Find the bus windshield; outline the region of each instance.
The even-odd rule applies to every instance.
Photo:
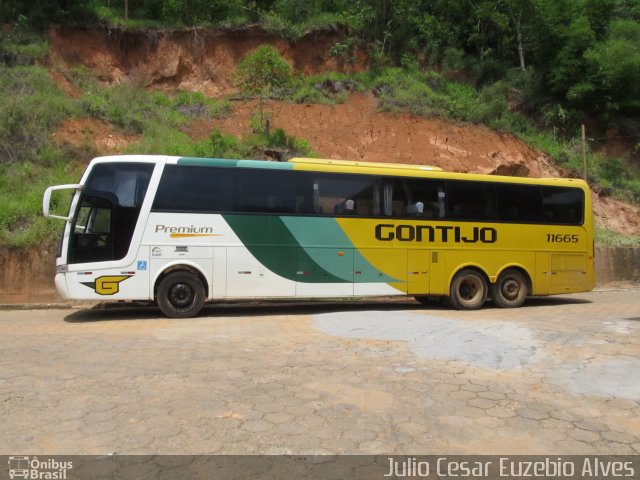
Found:
[[[78,263],[117,260],[126,256],[148,186],[154,164],[143,164],[109,163],[96,165],[89,175],[76,210],[71,228],[72,236],[69,248],[69,263]]]

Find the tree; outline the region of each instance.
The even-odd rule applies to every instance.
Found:
[[[585,58],[588,66],[590,90],[584,92],[576,87],[569,92],[585,102],[589,101],[596,110],[609,114],[627,113],[632,115],[640,110],[640,25],[636,22],[628,20],[613,21],[610,27],[610,34],[606,40],[597,44],[585,53]]]
[[[254,51],[246,55],[239,65],[236,72],[236,82],[242,91],[248,94],[259,96],[259,107],[261,127],[265,130],[266,126],[263,107],[264,103],[273,92],[276,89],[284,87],[291,83],[291,69],[289,65],[272,46],[264,45]]]
[[[585,52],[595,44],[596,40],[596,36],[589,23],[587,17],[581,16],[572,21],[566,30],[562,42],[562,47],[557,53],[549,72],[549,82],[552,92],[562,97],[566,97],[567,93],[576,83],[585,78],[585,74],[587,70],[587,63],[584,57]]]
[[[507,14],[515,30],[519,64],[521,71],[526,71],[525,52],[525,35],[528,25],[536,18],[537,14],[533,4],[530,0],[505,0]]]
[[[617,1],[615,0],[586,0],[584,4],[585,13],[592,28],[600,40],[604,37],[611,21]]]

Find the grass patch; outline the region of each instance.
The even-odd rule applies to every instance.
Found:
[[[6,66],[23,66],[34,65],[43,60],[46,56],[49,49],[49,45],[47,39],[30,31],[27,26],[27,19],[21,15],[13,28],[9,30],[0,29],[0,64]]]
[[[596,244],[600,246],[611,247],[640,247],[640,237],[624,235],[618,233],[607,229],[596,228]]]
[[[111,87],[102,86],[94,79],[86,68],[77,68],[66,73],[67,79],[83,93],[78,102],[81,113],[89,117],[109,122],[120,128],[123,132],[140,135],[153,130],[159,125],[177,128],[184,126],[191,119],[199,117],[220,117],[228,114],[231,108],[230,103],[224,100],[219,101],[208,98],[201,93],[181,91],[172,96],[159,92],[152,92],[132,84],[122,84]]]
[[[125,20],[122,5],[89,5],[89,15],[107,24],[140,29],[183,28],[201,27],[208,28],[228,28],[239,27],[259,23],[268,33],[293,41],[297,40],[310,31],[329,27],[339,24],[347,25],[350,18],[341,13],[319,11],[303,18],[296,16],[294,12],[276,12],[272,10],[264,10],[252,3],[246,7],[228,2],[211,6],[191,6],[190,10],[179,2],[165,2],[165,6],[159,10],[149,3],[149,8],[140,4],[130,4],[129,18]]]
[[[77,106],[61,92],[51,80],[44,68],[37,66],[0,66],[0,88],[4,97],[0,107],[0,245],[7,247],[27,247],[46,241],[60,228],[59,223],[44,219],[41,215],[42,194],[47,185],[59,183],[67,183],[70,177],[77,177],[79,170],[74,162],[77,158],[77,152],[62,149],[52,144],[51,135],[60,122],[78,112]]]
[[[259,22],[265,31],[291,41],[296,41],[306,34],[316,30],[334,26],[340,24],[344,25],[347,24],[345,16],[339,13],[321,12],[302,21],[290,19],[283,15],[270,11],[268,12],[262,12],[259,16]]]
[[[356,92],[364,93],[371,90],[372,86],[372,75],[366,72],[358,73],[327,72],[322,74],[305,77],[306,76],[299,76],[295,78],[292,87],[288,90],[280,92],[280,98],[298,103],[313,103],[329,105],[344,103],[348,100],[350,94]]]
[[[307,141],[303,139],[299,139],[294,136],[288,135],[283,129],[279,128],[274,131],[269,133],[257,133],[249,138],[250,143],[257,147],[264,149],[276,149],[275,153],[279,155],[279,160],[284,161],[294,157],[311,157],[315,155]]]
[[[384,111],[391,112],[409,112],[413,115],[427,117],[437,116],[442,117],[448,117],[450,108],[448,97],[436,87],[441,78],[438,74],[426,74],[416,70],[410,71],[399,68],[393,68],[383,71],[374,81],[374,89],[378,92],[379,108]]]
[[[70,162],[66,158],[59,158],[46,169],[39,162],[28,161],[23,163],[7,165],[0,165],[0,246],[14,248],[26,248],[42,244],[49,244],[60,234],[61,222],[44,218],[41,213],[42,197],[44,190],[51,185],[62,184],[78,180],[84,167],[80,162]]]
[[[158,125],[153,129],[146,132],[138,143],[129,145],[126,152],[141,154],[153,154],[198,157],[231,158],[235,159],[250,158],[253,152],[251,144],[242,141],[231,135],[226,135],[216,130],[212,131],[209,137],[200,141],[193,141],[188,135],[181,131],[166,125]]]
[[[24,66],[12,67],[0,66],[0,89],[3,93],[3,99],[0,103],[0,163],[10,163],[36,160],[37,154],[49,141],[50,135],[61,121],[78,111],[73,101],[67,98],[53,83],[44,67],[34,66]]]

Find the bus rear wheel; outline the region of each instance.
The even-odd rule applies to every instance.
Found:
[[[521,306],[524,302],[528,294],[528,285],[525,277],[520,271],[513,269],[507,269],[499,275],[498,280],[491,286],[491,297],[494,304],[502,308],[515,308]]]
[[[475,270],[465,269],[456,274],[451,284],[449,302],[453,307],[459,310],[472,310],[481,308],[486,300],[488,293],[487,283],[483,275]]]
[[[205,299],[205,290],[201,281],[198,276],[190,272],[184,271],[179,271],[170,273],[160,281],[157,291],[157,303],[162,312],[169,317],[174,318],[189,318],[195,316],[201,309]]]

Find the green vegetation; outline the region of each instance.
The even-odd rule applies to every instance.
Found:
[[[241,90],[250,95],[258,95],[259,101],[260,129],[268,135],[268,119],[265,119],[264,110],[264,105],[269,96],[279,89],[283,89],[291,84],[291,70],[289,65],[278,53],[274,48],[268,45],[263,45],[245,56],[238,66],[236,73],[236,81]]]
[[[83,23],[100,22],[138,27],[170,27],[262,25],[268,32],[290,39],[296,39],[313,30],[341,28],[348,35],[331,48],[331,54],[349,61],[355,48],[367,48],[374,67],[394,66],[412,67],[440,66],[446,71],[467,71],[474,85],[480,88],[504,79],[510,85],[513,69],[517,70],[527,77],[526,113],[540,114],[559,105],[568,113],[568,117],[578,121],[586,116],[597,117],[605,128],[612,124],[624,126],[626,135],[635,136],[640,145],[640,125],[623,121],[637,118],[640,104],[640,3],[636,0],[401,0],[393,2],[376,0],[229,0],[213,3],[207,0],[96,0],[60,1],[0,0],[0,21],[12,23],[22,30],[26,27],[46,28],[50,23]],[[37,51],[22,52],[17,48],[11,55],[39,56]]]
[[[622,235],[606,229],[596,228],[596,244],[609,247],[640,247],[640,237]]]
[[[10,66],[18,66],[33,65],[37,62],[43,60],[48,52],[48,44],[44,37],[34,32],[27,19],[24,15],[19,15],[16,19],[11,29],[6,29],[0,32],[0,57],[2,64]],[[2,12],[2,0],[0,0],[0,15]]]
[[[131,83],[123,83],[107,89],[96,81],[86,68],[78,68],[65,73],[68,80],[83,93],[77,104],[85,116],[110,122],[126,133],[148,135],[159,125],[176,129],[185,126],[190,119],[201,117],[222,117],[230,112],[230,104],[224,100],[218,101],[210,99],[198,92],[177,92],[174,96],[170,97],[162,93],[148,91]]]
[[[307,142],[288,135],[281,128],[271,133],[258,132],[241,139],[214,130],[205,140],[193,140],[183,131],[193,119],[223,117],[230,112],[230,103],[225,100],[212,100],[197,92],[180,91],[172,95],[151,91],[129,84],[106,87],[97,82],[86,69],[76,69],[65,73],[68,80],[82,93],[78,99],[71,99],[56,87],[46,70],[39,66],[0,66],[0,88],[5,99],[0,105],[0,232],[0,247],[27,247],[53,241],[59,233],[60,223],[43,218],[41,214],[42,192],[49,185],[77,182],[88,160],[97,154],[93,144],[74,146],[56,143],[53,134],[62,121],[72,118],[91,118],[108,122],[124,133],[138,138],[123,152],[210,157],[239,158],[256,158],[271,155],[284,160],[292,156],[308,156],[312,154]]]
[[[77,112],[74,104],[52,84],[45,69],[37,66],[20,66],[12,68],[0,66],[0,89],[3,93],[3,100],[0,105],[0,245],[30,245],[52,236],[54,227],[39,215],[42,193],[45,187],[53,183],[66,182],[71,174],[77,175],[78,169],[68,162],[67,152],[51,144],[50,137],[60,121]]]
[[[482,124],[515,135],[552,156],[560,166],[582,172],[579,125],[586,121],[593,126],[587,136],[601,138],[610,127],[640,146],[640,3],[636,0],[397,0],[230,0],[212,3],[206,0],[101,0],[57,1],[0,0],[0,22],[11,26],[0,31],[0,87],[3,93],[0,115],[0,245],[31,245],[50,237],[56,226],[38,217],[40,196],[45,185],[75,180],[87,158],[95,154],[93,145],[70,147],[52,142],[52,135],[62,120],[72,117],[102,119],[137,140],[128,147],[131,152],[230,157],[234,158],[263,156],[266,150],[277,156],[311,153],[307,143],[266,127],[265,101],[272,98],[298,102],[329,103],[344,102],[352,91],[374,91],[383,110]],[[366,49],[372,66],[369,72],[348,75],[332,73],[311,77],[294,76],[273,48],[263,47],[244,60],[236,80],[246,94],[260,97],[260,114],[252,135],[241,140],[214,130],[206,139],[195,141],[184,132],[193,119],[225,116],[231,108],[226,100],[214,101],[198,93],[180,92],[169,95],[125,84],[106,89],[84,69],[64,73],[82,94],[78,99],[69,99],[54,85],[42,64],[49,50],[44,36],[36,33],[54,24],[89,24],[99,22],[139,28],[211,26],[230,27],[258,23],[268,32],[294,41],[310,31],[343,31],[346,35],[328,50],[331,55],[345,63],[353,62],[355,49]],[[640,172],[622,159],[608,158],[588,151],[589,179],[601,190],[627,200],[640,203]],[[451,79],[464,78],[463,84]]]

